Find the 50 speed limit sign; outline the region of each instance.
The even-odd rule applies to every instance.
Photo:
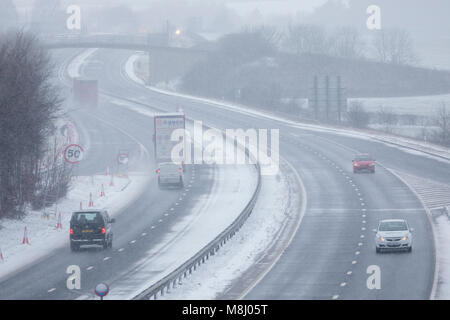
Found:
[[[67,146],[65,150],[64,151],[64,158],[68,163],[75,164],[79,162],[83,159],[84,150],[81,146],[74,144],[70,144],[72,145]]]

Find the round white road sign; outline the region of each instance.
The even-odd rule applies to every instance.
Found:
[[[73,164],[80,162],[83,158],[84,151],[82,147],[78,145],[74,144],[70,144],[72,145],[67,146],[65,150],[64,151],[64,157],[66,162]]]

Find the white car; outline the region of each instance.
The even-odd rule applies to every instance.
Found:
[[[388,220],[382,220],[379,222],[378,229],[375,229],[376,234],[375,238],[376,250],[377,254],[383,250],[406,250],[411,253],[412,247],[412,233],[413,229],[409,228],[407,221],[402,219],[390,219]]]
[[[171,162],[164,162],[158,164],[158,169],[155,171],[158,175],[158,184],[161,188],[164,185],[176,185],[183,188],[183,168],[182,164],[178,164]]]

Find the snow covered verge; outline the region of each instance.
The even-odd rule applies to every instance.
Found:
[[[260,277],[260,273],[266,271],[269,266],[274,264],[279,255],[287,245],[291,236],[296,232],[304,210],[299,210],[301,203],[301,193],[295,176],[283,162],[278,175],[262,176],[262,184],[259,196],[252,213],[243,226],[233,238],[205,263],[198,267],[196,271],[176,287],[158,298],[167,300],[214,299],[235,299],[241,297],[246,288],[241,288],[240,285],[245,282],[253,282]],[[254,269],[260,262],[264,270],[258,267]],[[234,290],[235,285],[239,286],[238,290]],[[251,280],[247,277],[251,273]]]
[[[437,284],[436,293],[435,299],[444,300],[450,299],[450,220],[448,216],[444,215],[439,216],[434,218],[433,221],[437,239],[439,250],[439,269],[438,278],[439,280]]]

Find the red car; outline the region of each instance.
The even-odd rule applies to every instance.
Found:
[[[356,173],[363,171],[367,171],[373,173],[375,172],[375,159],[373,159],[370,155],[366,154],[362,154],[355,156],[355,157],[353,161],[353,172]]]

